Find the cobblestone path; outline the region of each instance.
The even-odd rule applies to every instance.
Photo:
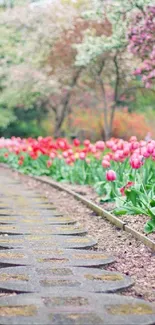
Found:
[[[90,237],[86,230],[73,219],[58,214],[53,204],[49,203],[43,196],[12,179],[7,175],[7,171],[0,171],[0,285],[0,291],[6,294],[0,297],[0,324],[25,324],[78,325],[96,325],[107,324],[128,325],[132,324],[139,325],[155,324],[155,311],[153,305],[142,300],[121,295],[118,293],[133,285],[132,279],[117,272],[104,271],[104,266],[114,262],[114,258],[102,252],[98,252],[90,249],[97,244],[95,238]]]

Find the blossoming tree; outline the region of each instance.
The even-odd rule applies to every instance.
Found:
[[[86,67],[94,72],[95,78],[102,92],[104,117],[104,126],[105,139],[107,139],[111,136],[112,132],[114,118],[117,107],[120,104],[122,96],[126,95],[128,92],[133,90],[132,83],[134,66],[136,67],[137,63],[130,54],[128,50],[128,30],[132,20],[132,16],[137,13],[141,13],[151,1],[147,0],[130,0],[122,3],[122,0],[105,2],[100,0],[92,0],[92,10],[83,13],[84,19],[94,19],[97,23],[104,19],[105,24],[110,23],[111,25],[111,34],[107,36],[103,34],[99,36],[96,35],[93,30],[89,30],[85,35],[84,40],[81,44],[77,44],[76,48],[78,52],[76,59],[76,65],[82,67]],[[110,110],[109,107],[109,103],[106,91],[107,84],[111,85],[113,89],[113,96],[110,105]]]
[[[133,25],[129,33],[129,37],[130,43],[129,48],[133,54],[141,59],[141,63],[140,61],[138,68],[135,71],[135,75],[141,76],[146,88],[147,88],[153,87],[155,80],[155,3],[153,7],[153,5],[149,6],[143,10],[142,10],[136,15],[135,16],[133,20]]]

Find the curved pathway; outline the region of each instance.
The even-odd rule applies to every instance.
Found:
[[[114,258],[102,252],[96,252],[90,249],[97,244],[95,238],[90,237],[86,230],[73,219],[58,214],[54,206],[36,192],[29,189],[21,183],[15,181],[8,176],[7,171],[0,171],[0,180],[1,184],[0,191],[0,291],[7,294],[0,297],[0,324],[41,324],[64,325],[78,325],[121,324],[125,325],[134,324],[155,324],[155,311],[153,305],[144,301],[117,294],[134,284],[132,279],[117,272],[105,271],[103,266],[114,262]]]

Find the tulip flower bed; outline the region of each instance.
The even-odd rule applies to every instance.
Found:
[[[54,140],[50,137],[34,139],[24,139],[12,137],[11,139],[0,138],[0,162],[6,163],[15,169],[17,169],[26,174],[39,175],[46,175],[51,177],[58,182],[67,182],[72,184],[89,185],[95,188],[99,196],[101,196],[101,202],[115,202],[115,208],[111,211],[116,215],[140,215],[142,219],[144,215],[149,218],[145,225],[145,233],[151,233],[155,232],[155,140],[145,141],[137,141],[137,137],[132,136],[128,142],[121,139],[117,139],[113,138],[106,142],[98,141],[93,144],[87,139],[81,144],[79,140],[75,139],[71,144],[65,139],[60,139]]]

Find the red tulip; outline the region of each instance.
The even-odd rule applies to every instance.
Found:
[[[52,164],[52,161],[50,160],[49,159],[46,163],[48,168],[50,168]]]
[[[18,164],[19,165],[23,165],[23,159],[19,159]]]
[[[77,138],[73,140],[73,142],[74,146],[78,147],[80,144],[79,138],[78,140]]]
[[[124,187],[120,188],[120,191],[123,197],[125,194],[125,190],[129,188],[134,185],[134,182],[128,182]]]

